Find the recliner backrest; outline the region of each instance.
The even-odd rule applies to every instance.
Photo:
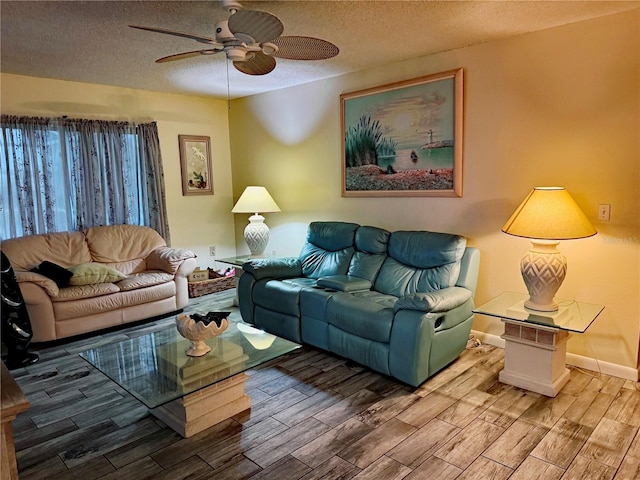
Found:
[[[317,279],[324,276],[339,275],[347,275],[351,259],[354,253],[355,235],[359,225],[354,223],[340,222],[312,222],[308,228],[306,241],[299,255],[303,276],[310,278]]]
[[[419,292],[435,291],[455,285],[460,272],[460,262],[466,246],[466,239],[458,235],[421,231],[398,231],[390,234],[388,256],[384,262],[374,285],[374,289],[379,292],[399,297]]]
[[[355,244],[356,250],[351,260],[348,272],[348,275],[366,279],[373,283],[375,280],[386,257],[390,233],[386,230],[377,227],[367,226],[362,226],[357,229],[355,237]]]

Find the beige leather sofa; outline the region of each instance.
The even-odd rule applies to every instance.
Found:
[[[195,254],[191,251],[170,248],[156,231],[147,227],[127,225],[92,227],[82,232],[66,232],[27,236],[3,241],[1,247],[13,266],[30,318],[34,335],[32,342],[51,341],[165,314],[181,309],[188,304],[187,276],[196,268]],[[116,270],[122,279],[112,277],[86,281],[81,285],[60,286],[53,279],[31,270],[45,262],[51,262],[66,269],[80,271],[79,265]]]

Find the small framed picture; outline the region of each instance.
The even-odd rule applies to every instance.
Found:
[[[183,195],[208,195],[213,194],[213,188],[212,167],[210,149],[210,137],[206,136],[179,135],[179,145],[182,180],[182,189]]]

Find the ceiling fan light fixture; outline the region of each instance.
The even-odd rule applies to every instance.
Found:
[[[278,50],[278,46],[272,43],[268,42],[261,44],[262,52],[267,55],[274,55]]]

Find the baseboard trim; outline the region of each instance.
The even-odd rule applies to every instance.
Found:
[[[567,353],[567,364],[578,367],[631,381],[638,382],[640,378],[640,372],[636,369],[592,358],[570,353]],[[484,343],[504,349],[505,341],[500,336],[472,330],[472,334],[479,340]]]

